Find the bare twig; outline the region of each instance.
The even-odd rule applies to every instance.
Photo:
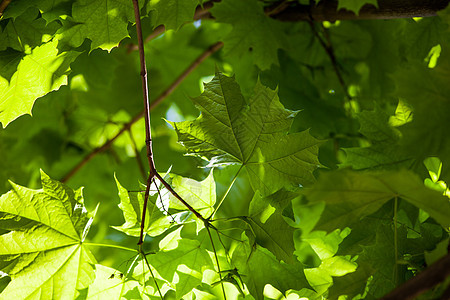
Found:
[[[206,50],[195,60],[172,82],[170,86],[153,101],[150,105],[150,110],[152,110],[160,104],[164,100],[182,83],[184,79],[200,65],[203,61],[223,47],[223,42],[217,42],[211,46]],[[135,116],[127,123],[124,126],[116,135],[99,147],[94,149],[89,153],[74,167],[61,179],[62,182],[66,182],[72,177],[88,162],[98,154],[103,152],[110,148],[114,141],[119,137],[125,132],[130,129],[132,125],[141,119],[144,115],[144,111],[142,111]]]
[[[0,17],[4,16],[3,15],[3,13],[6,8],[11,2],[13,0],[3,0],[0,4]]]
[[[290,6],[290,4],[288,0],[284,0],[279,3],[276,3],[275,5],[267,7],[265,10],[265,14],[268,16],[276,15],[279,14]]]
[[[144,233],[144,227],[149,193],[151,182],[157,172],[155,166],[153,158],[152,141],[151,133],[150,116],[150,106],[148,85],[147,78],[147,70],[146,66],[144,46],[142,34],[142,29],[140,20],[140,16],[138,0],[132,0],[133,2],[134,11],[136,24],[136,29],[138,41],[138,45],[140,61],[141,73],[140,71],[142,87],[144,106],[145,129],[146,135],[146,147],[147,157],[149,169],[149,173],[147,183],[146,192],[144,198],[143,208],[141,222],[141,230],[138,245],[140,245],[143,243]]]
[[[331,42],[330,38],[326,29],[322,27],[324,32],[325,39],[322,38],[318,32],[315,26],[315,24],[313,20],[308,20],[308,22],[314,35],[318,40],[321,45],[324,49],[329,57],[334,71],[343,90],[346,97],[346,102],[352,99],[352,98],[348,92],[347,86],[344,80],[338,65]]]

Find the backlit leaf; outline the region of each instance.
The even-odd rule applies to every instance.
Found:
[[[262,195],[268,195],[283,187],[294,188],[314,182],[313,170],[320,166],[317,156],[318,147],[321,142],[310,135],[308,131],[297,133],[287,134],[296,112],[285,109],[278,99],[277,92],[269,89],[258,82],[247,107],[238,85],[233,79],[218,72],[213,80],[205,85],[205,91],[193,100],[202,113],[195,121],[175,122],[170,122],[177,132],[179,140],[187,149],[189,153],[206,158],[210,162],[208,166],[217,166],[233,164],[241,164],[245,166],[254,190],[259,190]]]
[[[0,236],[0,263],[3,271],[9,274],[12,280],[1,295],[1,299],[48,298],[74,298],[80,293],[76,290],[85,288],[93,281],[94,277],[93,265],[95,260],[90,251],[83,243],[92,221],[83,205],[83,198],[81,190],[73,190],[62,184],[49,178],[45,173],[41,172],[42,190],[33,190],[11,183],[13,189],[0,197],[0,228],[9,231]]]
[[[63,85],[67,85],[67,73],[69,69],[69,65],[76,57],[80,53],[76,52],[64,52],[58,54],[56,41],[52,41],[34,49],[31,53],[23,58],[18,65],[17,70],[12,76],[10,82],[0,76],[0,121],[4,127],[20,116],[26,114],[30,114],[35,100],[54,90],[58,90]]]

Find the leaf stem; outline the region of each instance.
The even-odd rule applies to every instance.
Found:
[[[214,210],[210,217],[207,218],[210,220],[215,216],[215,215],[217,211],[220,207],[224,201],[231,189],[239,174],[243,167],[243,165],[241,165],[241,166],[238,170],[231,182],[228,188],[223,196],[220,201],[216,208]]]
[[[139,252],[135,249],[134,249],[122,246],[110,244],[103,244],[95,243],[83,242],[84,245],[91,246],[102,247],[115,248],[124,250],[134,252]]]
[[[222,275],[218,258],[217,253],[209,227],[212,226],[207,222],[209,221],[205,221],[205,226],[209,236],[213,250],[215,258],[217,265],[219,277],[221,284],[223,295],[225,300],[227,299],[226,297],[226,293],[224,287]]]
[[[143,253],[142,244],[140,244],[139,247],[139,251],[143,258],[149,270],[151,277],[152,277],[158,292],[161,299],[165,299],[164,298],[157,282],[150,265],[144,252]],[[144,284],[145,282],[145,276],[144,277]],[[145,274],[145,272],[143,273]]]

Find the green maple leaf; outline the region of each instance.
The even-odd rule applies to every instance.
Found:
[[[43,19],[38,17],[40,12],[34,8],[30,8],[17,18],[15,19],[8,19],[6,25],[0,34],[0,50],[4,50],[9,47],[22,52],[30,48],[33,48],[49,41],[53,35],[60,26],[56,21],[49,24]]]
[[[293,263],[296,259],[294,256],[295,249],[294,244],[293,237],[295,229],[287,224],[282,214],[284,208],[288,205],[291,198],[289,195],[284,195],[288,197],[284,197],[279,193],[263,198],[257,191],[249,206],[249,217],[244,219],[253,229],[246,232],[248,236],[255,235],[255,241],[260,245],[266,248],[270,251],[280,260],[282,260],[287,263]],[[286,203],[280,203],[280,199],[283,199],[281,200]]]
[[[312,184],[315,180],[312,173],[320,164],[317,157],[318,147],[321,142],[311,136],[307,130],[299,133],[287,134],[296,112],[285,109],[278,99],[277,92],[265,87],[259,82],[255,86],[254,93],[247,105],[235,80],[218,72],[211,82],[205,84],[205,90],[200,96],[193,99],[194,103],[201,111],[201,116],[194,121],[174,122],[168,122],[175,128],[179,140],[187,149],[189,153],[208,159],[211,167],[223,165],[238,164],[245,166],[254,190],[259,190],[263,196],[268,195],[283,187],[295,188],[301,185]]]
[[[95,279],[93,283],[89,285],[86,299],[145,299],[147,295],[158,296],[156,289],[153,285],[152,279],[148,280],[144,287],[134,276],[135,274],[130,275],[124,274],[118,270],[97,264],[95,266]],[[135,270],[138,268],[142,269],[142,265],[136,265]]]
[[[376,106],[374,111],[364,111],[358,114],[358,118],[361,126],[359,131],[370,141],[371,146],[367,147],[344,148],[347,156],[346,160],[340,167],[344,167],[350,166],[354,169],[358,170],[371,169],[388,169],[397,168],[401,166],[407,167],[411,165],[412,161],[409,156],[402,152],[398,144],[400,137],[398,130],[391,126],[390,123],[401,124],[402,118],[407,118],[404,111],[401,109],[405,106],[400,101],[398,112],[391,120],[388,115]],[[407,119],[402,121],[407,123]]]
[[[57,19],[62,15],[69,15],[71,11],[71,6],[73,1],[67,0],[36,0],[31,2],[27,1],[11,1],[4,13],[4,18],[16,18],[23,15],[25,11],[31,7],[38,8],[41,13],[43,18],[49,23]]]
[[[65,25],[59,32],[58,40],[59,39],[73,47],[77,47],[81,45],[86,37],[92,40],[91,49],[99,48],[110,51],[114,47],[116,47],[121,40],[129,36],[127,28],[129,22],[134,21],[133,2],[126,0],[77,0],[72,7],[72,16],[73,18],[64,23]]]
[[[17,67],[24,56],[24,53],[22,52],[11,49],[6,49],[8,50],[2,51],[0,53],[0,77],[2,77],[7,80],[10,81],[13,74],[17,71]]]
[[[339,10],[343,8],[352,11],[357,15],[358,15],[360,10],[363,6],[367,4],[371,4],[378,8],[378,4],[377,0],[339,0],[338,2],[338,6],[337,10]]]
[[[62,184],[49,178],[45,173],[41,172],[42,190],[34,190],[19,186],[11,182],[13,189],[0,197],[0,228],[9,232],[0,236],[0,264],[2,271],[7,273],[11,276],[12,280],[1,295],[1,299],[24,299],[29,298],[72,299],[79,295],[77,290],[85,288],[94,280],[93,266],[95,259],[83,243],[93,219],[89,215],[83,205],[83,198],[81,190],[73,190]]]
[[[270,284],[283,293],[290,289],[299,290],[303,288],[311,288],[304,274],[303,266],[300,262],[296,261],[292,264],[288,264],[278,261],[276,257],[268,250],[258,245],[251,246],[247,240],[239,244],[233,252],[232,261],[235,265],[244,282],[249,290],[251,295],[258,299],[264,299],[263,291],[266,284]],[[247,238],[244,235],[244,240]]]
[[[447,129],[450,124],[448,117],[450,113],[450,104],[449,97],[450,89],[446,79],[450,76],[449,68],[450,64],[450,58],[449,43],[442,44],[442,45],[442,52],[435,68],[428,68],[424,63],[410,63],[403,69],[398,71],[395,77],[398,93],[413,109],[413,120],[399,128],[403,136],[402,141],[402,150],[421,162],[426,158],[430,156],[434,156],[438,157],[442,160],[444,167],[442,171],[442,180],[449,181],[450,168],[444,168],[450,164],[450,144]]]
[[[270,68],[272,64],[278,65],[278,49],[282,48],[286,48],[288,37],[283,31],[282,24],[265,15],[263,8],[259,2],[255,0],[248,0],[244,1],[238,0],[228,0],[215,4],[211,11],[212,15],[216,18],[217,22],[231,24],[233,28],[229,35],[224,38],[224,51],[226,55],[231,55],[241,56],[249,52],[254,59],[255,63],[262,70]]]
[[[4,127],[20,116],[26,114],[31,114],[32,107],[36,99],[54,90],[58,90],[63,85],[67,84],[67,73],[69,69],[69,65],[77,56],[79,52],[65,52],[58,54],[57,45],[57,41],[53,41],[34,49],[31,53],[23,58],[18,65],[17,70],[12,76],[10,82],[0,76],[0,121]]]
[[[211,258],[207,251],[200,247],[200,242],[196,240],[192,240],[183,238],[175,242],[175,248],[164,248],[157,253],[148,257],[151,264],[156,270],[161,277],[170,282],[174,283],[174,276],[177,275],[179,279],[175,284],[177,299],[180,299],[184,295],[200,284],[202,281],[203,272],[207,269],[213,270],[214,268]]]
[[[122,211],[124,216],[125,222],[122,226],[112,226],[116,229],[132,236],[140,236],[140,230],[143,206],[144,202],[144,192],[129,192],[122,186],[116,178],[116,182],[119,193],[120,202],[119,207]],[[155,202],[160,200],[156,197],[149,197],[147,204],[147,209],[144,227],[144,232],[151,236],[156,236],[166,231],[170,226],[170,218],[163,213]]]
[[[426,188],[418,176],[410,171],[388,171],[377,173],[364,173],[344,170],[332,172],[323,175],[313,187],[305,192],[308,199],[313,202],[325,202],[326,205],[319,221],[316,225],[316,229],[330,231],[340,228],[350,227],[361,219],[375,212],[379,209],[388,201],[397,197],[402,199],[425,211],[445,228],[450,227],[450,204],[447,198],[435,191]]]
[[[195,10],[200,1],[196,0],[150,0],[149,10],[156,10],[156,16],[155,25],[163,24],[167,30],[172,29],[178,30],[180,26],[187,22],[192,21],[194,16]]]
[[[186,178],[178,175],[172,174],[169,175],[171,185],[176,192],[180,196],[193,208],[206,218],[212,214],[216,200],[216,188],[212,169],[210,173],[203,181],[197,181],[190,178]],[[162,200],[164,207],[179,210],[186,210],[187,208],[171,193],[163,187],[161,188]]]

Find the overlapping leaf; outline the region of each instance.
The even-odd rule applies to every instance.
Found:
[[[59,39],[73,47],[77,47],[81,45],[86,37],[92,41],[91,48],[92,50],[99,47],[109,51],[114,47],[124,38],[128,36],[128,32],[127,27],[129,22],[133,22],[134,18],[133,7],[132,1],[124,0],[97,0],[93,1],[85,0],[77,0],[72,7],[72,18],[67,19],[64,23],[64,27],[59,32],[58,40]]]
[[[4,29],[0,31],[0,50],[6,50],[7,47],[20,51],[24,51],[34,47],[39,46],[43,43],[48,42],[56,31],[60,26],[56,21],[49,24],[42,18],[38,18],[39,10],[34,8],[30,8],[17,18],[15,19],[8,19],[7,24]]]
[[[183,23],[194,20],[193,18],[196,6],[199,4],[199,0],[151,0],[149,6],[150,10],[156,10],[156,25],[163,24],[167,30],[172,29],[178,30]]]
[[[281,23],[277,22],[265,15],[262,6],[255,0],[239,1],[241,0],[229,0],[227,1],[222,1],[214,6],[211,12],[218,22],[230,24],[233,26],[233,30],[224,40],[225,45],[224,50],[227,55],[243,56],[246,53],[250,53],[254,60],[256,65],[262,69],[269,69],[272,64],[278,65],[277,50],[286,47],[288,38],[283,31]]]
[[[450,147],[447,130],[449,126],[450,100],[448,96],[450,91],[447,79],[449,77],[450,55],[448,48],[450,43],[442,44],[443,49],[435,68],[428,68],[425,64],[411,63],[404,69],[397,72],[395,79],[397,84],[399,96],[403,97],[407,103],[412,106],[414,113],[413,121],[399,128],[403,135],[403,150],[420,161],[429,156],[436,156],[440,158],[445,166],[450,163],[450,159],[449,155]],[[449,177],[449,168],[444,168],[442,176],[444,181],[448,181]]]
[[[409,156],[402,152],[398,144],[400,137],[399,132],[389,124],[389,116],[377,106],[374,111],[364,111],[358,114],[358,118],[360,122],[361,126],[359,131],[370,141],[371,146],[367,147],[357,147],[344,149],[347,155],[347,159],[342,165],[343,167],[350,166],[354,169],[358,170],[371,169],[391,169],[410,166],[413,163]],[[401,124],[401,114],[396,117],[395,121],[397,126]],[[403,107],[400,101],[399,108]]]
[[[269,89],[258,82],[248,107],[238,85],[233,79],[218,72],[213,80],[205,85],[205,91],[193,100],[202,113],[195,121],[175,122],[170,122],[176,130],[179,140],[187,149],[189,153],[206,158],[210,162],[209,166],[217,166],[231,164],[241,164],[245,166],[254,189],[260,191],[262,195],[268,195],[285,186],[292,188],[311,183],[315,181],[312,171],[320,165],[317,157],[319,141],[311,136],[308,131],[297,133],[287,134],[296,112],[285,109],[278,99],[277,92]]]
[[[293,256],[295,251],[293,237],[295,229],[287,224],[282,215],[284,209],[292,198],[288,193],[283,194],[280,192],[268,197],[262,198],[260,194],[257,191],[250,205],[249,212],[249,217],[244,219],[252,229],[247,232],[248,237],[255,235],[254,240],[260,245],[268,249],[275,255],[277,259],[282,260],[287,263],[292,263],[297,259]]]
[[[413,172],[404,170],[400,171],[389,171],[377,173],[365,173],[349,171],[335,171],[323,175],[314,187],[305,192],[309,200],[313,202],[325,202],[326,205],[319,221],[316,225],[316,229],[331,231],[335,229],[349,227],[364,217],[374,213],[388,201],[392,199],[399,198],[404,200],[425,211],[445,228],[450,227],[450,203],[446,197],[435,191],[426,188],[420,179]]]
[[[90,252],[82,243],[88,231],[92,221],[83,205],[83,199],[81,190],[73,190],[60,183],[49,178],[45,173],[41,172],[42,190],[31,190],[12,183],[12,190],[0,197],[0,228],[9,232],[0,236],[0,264],[2,271],[11,275],[12,281],[1,294],[1,299],[20,299],[37,297],[52,299],[75,298],[78,294],[77,290],[87,287],[94,279],[93,266],[95,259]]]
[[[63,85],[67,84],[67,73],[69,69],[69,65],[76,57],[80,53],[76,52],[64,52],[58,54],[57,45],[57,41],[53,41],[34,49],[30,54],[25,56],[20,62],[9,83],[5,78],[0,77],[0,121],[4,127],[21,115],[26,114],[31,114],[31,110],[36,99],[54,90],[58,89]]]
[[[137,192],[139,191],[130,192],[121,185],[116,178],[116,182],[119,193],[120,201],[119,207],[122,211],[124,216],[125,222],[122,226],[114,226],[112,227],[129,235],[136,236],[140,235],[141,220],[144,202],[144,192]],[[170,220],[158,207],[157,203],[155,203],[157,197],[155,196],[148,200],[147,205],[146,220],[145,218],[144,231],[151,236],[156,236],[166,231],[170,226]]]
[[[293,264],[287,264],[278,261],[272,253],[266,249],[257,245],[252,246],[247,242],[240,243],[233,253],[232,260],[241,275],[251,294],[257,299],[264,299],[263,292],[265,284],[270,284],[283,293],[290,289],[299,290],[303,288],[309,288],[310,286],[305,276],[303,269],[303,265],[297,261]]]
[[[169,174],[171,185],[177,193],[180,196],[193,208],[206,218],[212,214],[216,200],[216,192],[215,183],[212,169],[210,173],[203,181],[199,181],[173,174]],[[168,190],[161,186],[162,201],[163,205],[166,209],[187,210],[187,207],[175,197]]]
[[[160,276],[168,281],[173,283],[176,289],[176,298],[179,299],[184,295],[200,284],[203,276],[203,272],[207,269],[214,269],[211,258],[206,250],[200,246],[200,242],[196,240],[180,239],[177,242],[176,247],[172,249],[164,249],[153,255],[149,256],[149,260],[152,266],[156,269]],[[178,280],[175,280],[174,276],[178,276]]]

